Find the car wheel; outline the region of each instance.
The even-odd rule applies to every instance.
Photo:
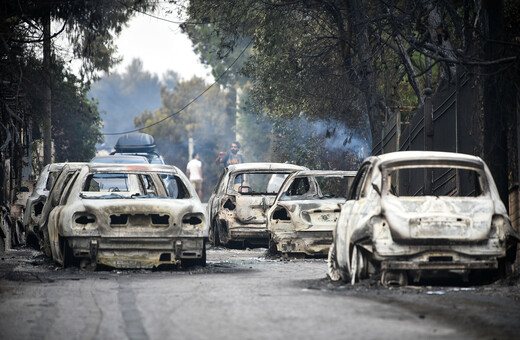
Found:
[[[206,265],[206,242],[204,239],[203,244],[202,255],[200,261],[199,259],[197,264],[203,267],[207,266]]]
[[[368,261],[360,246],[352,245],[352,253],[350,257],[350,276],[351,284],[353,285],[357,282],[367,277],[367,273]]]
[[[60,247],[61,255],[63,262],[63,267],[65,268],[77,265],[76,260],[76,259],[73,254],[72,250],[69,245],[67,240],[63,238],[60,237]]]
[[[42,237],[41,241],[42,243],[41,248],[45,255],[48,257],[52,259],[52,253],[51,249],[49,233],[46,227],[45,226],[42,230]]]
[[[219,246],[220,244],[219,234],[218,229],[218,224],[215,222],[211,224],[209,232],[209,239],[211,244],[215,247]]]
[[[278,252],[277,246],[275,241],[272,239],[271,235],[269,235],[268,244],[268,253],[271,255],[276,255]]]
[[[84,271],[96,271],[97,267],[97,264],[95,260],[94,261],[89,258],[82,258],[79,264],[80,269]]]
[[[333,242],[329,248],[327,263],[328,267],[328,274],[329,278],[333,281],[338,281],[343,278],[341,270],[338,265],[337,261],[336,252],[336,248],[334,242]]]

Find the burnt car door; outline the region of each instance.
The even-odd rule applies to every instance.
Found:
[[[337,262],[340,265],[348,263],[350,244],[352,241],[350,237],[354,230],[356,230],[361,220],[365,214],[363,212],[366,208],[367,200],[367,196],[370,189],[371,175],[371,163],[367,163],[362,165],[355,178],[349,193],[348,198],[342,208],[341,215],[337,225],[335,238]],[[375,204],[373,202],[369,204]]]

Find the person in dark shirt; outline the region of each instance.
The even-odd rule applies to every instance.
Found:
[[[244,163],[244,159],[242,155],[238,154],[238,153],[240,149],[240,144],[237,140],[231,143],[231,145],[230,152],[228,153],[220,152],[219,155],[216,160],[216,163],[221,164],[222,164],[226,167],[233,164],[237,164]]]

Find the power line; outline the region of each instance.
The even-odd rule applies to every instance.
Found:
[[[141,131],[156,125],[178,114],[183,111],[207,92],[221,79],[242,56],[252,43],[253,39],[252,38],[249,42],[234,61],[218,76],[214,82],[201,93],[198,95],[179,110],[162,119],[158,121],[143,127],[127,131],[114,133],[102,133],[106,136],[114,135],[118,135]]]

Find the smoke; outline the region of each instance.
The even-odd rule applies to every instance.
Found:
[[[284,145],[284,144],[296,149],[302,148],[304,153],[305,149],[320,148],[322,153],[337,154],[354,154],[358,158],[362,160],[370,154],[370,150],[371,141],[367,132],[369,129],[368,123],[364,126],[356,128],[347,127],[344,122],[334,119],[328,119],[314,120],[303,116],[301,117],[279,122],[276,123],[276,129],[280,140],[279,144]]]

